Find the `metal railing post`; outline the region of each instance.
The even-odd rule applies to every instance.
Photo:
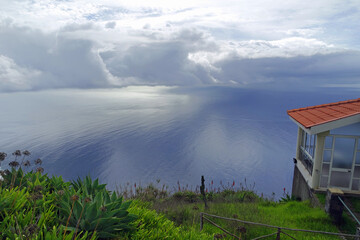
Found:
[[[200,231],[202,231],[203,227],[203,213],[200,213]]]

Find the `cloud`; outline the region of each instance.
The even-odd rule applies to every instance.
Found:
[[[221,69],[221,71],[214,71],[211,73],[215,78],[220,79],[224,82],[231,82],[250,87],[285,89],[309,90],[329,84],[348,84],[360,82],[360,68],[357,66],[360,61],[360,52],[356,51],[347,51],[338,53],[324,54],[319,54],[308,56],[299,56],[288,58],[276,57],[249,59],[225,59],[215,64],[215,67]]]
[[[108,87],[111,76],[105,68],[101,58],[96,50],[94,41],[74,38],[61,32],[49,34],[46,34],[41,31],[27,27],[20,27],[13,25],[2,25],[0,33],[0,53],[2,57],[0,64],[4,76],[8,76],[11,72],[13,77],[17,69],[16,80],[5,80],[7,88],[0,88],[3,91],[10,88],[11,83],[14,89],[18,88],[31,89],[77,87],[81,88],[104,87]],[[77,29],[72,26],[69,28],[63,28],[67,31]],[[26,72],[32,74],[25,74]]]
[[[33,83],[40,74],[40,71],[33,70],[18,66],[13,60],[5,56],[0,55],[0,90],[5,91],[30,90]]]
[[[60,31],[63,32],[71,32],[89,30],[94,29],[95,27],[94,23],[90,22],[86,23],[80,24],[77,23],[74,23],[68,24],[61,28]]]
[[[197,85],[204,84],[245,86],[250,87],[290,87],[294,84],[306,88],[305,82],[312,78],[312,85],[333,84],[351,84],[359,80],[356,75],[358,67],[360,46],[355,29],[359,27],[360,17],[357,1],[348,1],[346,5],[336,0],[326,1],[320,0],[310,6],[309,1],[283,3],[279,0],[271,2],[261,0],[253,1],[229,1],[225,4],[210,0],[204,8],[202,0],[175,2],[159,0],[122,2],[107,0],[99,2],[94,0],[64,1],[43,0],[38,2],[30,1],[14,1],[4,6],[0,11],[0,60],[1,78],[0,91],[41,89],[50,88],[86,88],[109,87],[129,85]]]
[[[105,28],[107,28],[114,29],[116,25],[116,22],[114,21],[110,21],[112,22],[108,22],[105,24]]]
[[[280,0],[269,1],[265,0],[229,0],[222,2],[215,0],[208,0],[205,6],[203,1],[198,0],[184,1],[179,2],[159,0],[139,1],[123,1],[105,0],[101,1],[89,0],[82,0],[56,1],[50,0],[34,1],[26,0],[24,1],[12,1],[3,5],[0,11],[0,16],[16,19],[17,23],[30,25],[45,31],[55,31],[65,25],[76,23],[80,24],[90,22],[98,23],[104,25],[108,22],[116,21],[118,26],[139,30],[148,23],[155,29],[165,29],[169,24],[174,28],[195,28],[209,31],[215,38],[230,40],[248,40],[252,39],[265,40],[275,40],[288,37],[310,37],[345,47],[360,46],[357,36],[357,30],[360,26],[359,0],[348,0],[345,5],[342,0],[319,0],[315,2],[310,0],[284,2]]]

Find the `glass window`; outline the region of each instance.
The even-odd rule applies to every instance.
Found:
[[[314,158],[315,151],[316,139],[316,135],[310,135],[305,132],[303,132],[302,146],[305,151],[312,157],[310,158]]]
[[[336,187],[349,188],[350,181],[351,175],[351,173],[349,172],[336,172],[332,171],[331,175],[330,184],[331,186]]]
[[[314,139],[313,135],[310,135],[310,137],[309,150],[308,151],[311,156],[313,156],[314,151],[313,150]]]
[[[302,141],[301,145],[304,149],[306,145],[306,139],[307,135],[305,131],[301,132],[303,133],[302,137]]]
[[[350,169],[352,168],[353,160],[354,149],[355,143],[355,139],[353,138],[342,138],[338,137],[335,139],[335,143],[333,157],[333,163],[332,167],[335,168],[339,168]]]
[[[329,175],[329,164],[323,164],[322,169],[322,176],[327,175]]]
[[[331,149],[332,147],[333,141],[333,137],[331,136],[327,136],[325,139],[325,149]]]
[[[323,158],[323,162],[325,162],[329,163],[331,159],[331,154],[332,150],[324,150]]]
[[[358,149],[360,152],[360,139],[358,139],[357,151]]]
[[[309,136],[306,132],[306,137],[305,148],[307,152],[309,152],[310,140]]]
[[[356,164],[360,164],[360,152],[356,152]]]
[[[325,188],[327,187],[328,180],[328,176],[321,176],[320,183],[320,187]]]
[[[359,180],[358,179],[354,179],[352,182],[352,190],[359,190]]]
[[[316,135],[311,135],[311,139],[310,150],[309,152],[312,157],[314,158],[315,151],[316,141]]]
[[[354,170],[354,174],[353,177],[356,178],[360,178],[360,166],[356,166]]]

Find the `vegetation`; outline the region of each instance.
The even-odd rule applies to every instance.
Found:
[[[292,200],[277,202],[259,197],[252,191],[238,191],[227,189],[217,193],[208,193],[207,196],[209,208],[206,210],[199,194],[196,198],[192,192],[184,192],[178,193],[167,199],[154,201],[151,205],[151,207],[171,220],[178,226],[188,228],[199,227],[200,219],[200,212],[206,212],[210,214],[231,218],[277,226],[292,228],[324,231],[333,232],[338,232],[338,229],[333,225],[331,220],[322,209],[312,207],[309,202],[299,202]],[[241,224],[234,222],[216,219],[211,219],[212,221],[235,234],[250,239],[276,232],[276,229],[255,226],[247,224]],[[340,239],[336,237],[325,235],[316,235],[308,233],[303,233],[284,231],[297,239]],[[224,236],[223,232],[205,221],[203,232],[224,239],[233,239]],[[281,239],[290,239],[283,235]]]
[[[285,227],[336,232],[338,231],[329,218],[322,209],[312,207],[309,202],[297,202],[284,192],[284,196],[279,202],[259,196],[251,189],[245,185],[238,189],[234,187],[235,183],[215,189],[212,182],[208,189],[203,187],[201,196],[199,189],[191,190],[178,186],[178,191],[170,195],[168,189],[165,185],[159,187],[155,184],[151,184],[145,187],[128,185],[120,191],[116,192],[107,191],[105,184],[99,184],[98,180],[93,180],[89,177],[70,182],[66,182],[60,177],[43,174],[42,162],[39,158],[32,163],[26,160],[31,153],[17,151],[13,154],[15,160],[10,162],[10,170],[1,171],[0,186],[0,239],[62,239],[123,239],[127,240],[150,239],[234,239],[225,234],[219,229],[206,222],[202,231],[199,230],[200,212],[206,212],[215,215]],[[273,229],[228,221],[212,219],[217,224],[237,235],[248,239],[276,232],[277,229]],[[298,239],[339,239],[330,236],[305,233],[286,232]],[[0,164],[7,155],[0,152]],[[203,205],[206,198],[208,209]],[[22,155],[22,162],[18,162]],[[280,239],[288,239],[284,236]]]
[[[15,159],[9,163],[11,170],[1,171],[0,192],[0,239],[98,239],[115,238],[120,236],[124,236],[135,229],[133,222],[137,219],[136,215],[129,213],[128,209],[132,201],[123,201],[123,198],[115,193],[111,193],[105,189],[105,185],[98,184],[98,180],[93,181],[88,177],[83,180],[78,180],[70,183],[65,181],[60,177],[48,177],[47,174],[42,174],[43,170],[41,166],[42,161],[38,159],[34,161],[35,168],[27,172],[20,167],[21,166],[27,169],[31,167],[30,161],[25,161],[26,157],[30,155],[28,151],[21,152],[18,150],[13,153]],[[5,158],[7,154],[0,153],[1,160]],[[24,156],[20,164],[17,159],[23,155]]]

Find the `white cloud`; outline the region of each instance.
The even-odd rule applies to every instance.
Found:
[[[116,22],[114,21],[110,21],[112,22],[108,22],[105,24],[105,28],[107,28],[114,29],[116,25]]]
[[[41,74],[40,71],[34,70],[19,66],[15,63],[13,59],[7,57],[0,54],[0,90],[7,91],[30,90],[32,85],[38,76]]]
[[[27,89],[73,87],[102,87],[138,84],[186,85],[207,84],[253,84],[278,81],[283,82],[282,77],[299,78],[297,69],[283,69],[282,66],[296,62],[300,69],[305,68],[304,75],[310,71],[318,80],[326,76],[326,67],[334,67],[335,55],[341,56],[344,64],[335,67],[338,76],[344,75],[347,80],[346,71],[353,72],[356,67],[351,61],[358,61],[357,50],[360,46],[356,30],[360,28],[360,4],[356,1],[321,0],[314,2],[309,0],[301,1],[230,0],[223,2],[212,0],[205,2],[199,0],[185,1],[170,1],[158,0],[140,1],[80,0],[57,1],[51,0],[27,1],[6,1],[0,10],[0,49],[3,76],[14,76],[12,80],[0,83],[0,91],[11,89]],[[325,64],[315,63],[316,68],[308,65],[320,57]],[[282,65],[277,67],[271,61]]]
[[[76,37],[72,37],[72,33],[76,34],[77,30],[82,31],[83,26],[71,26],[62,30],[57,33],[47,33],[27,27],[21,27],[12,24],[1,26],[0,37],[0,53],[10,59],[6,61],[3,59],[2,63],[5,69],[23,69],[17,72],[23,73],[25,68],[30,74],[17,74],[16,80],[7,81],[6,87],[13,82],[14,88],[18,88],[21,82],[25,89],[55,88],[68,87],[83,87],[87,88],[100,87],[108,87],[113,78],[106,68],[97,50],[97,44],[91,40],[83,39]],[[0,88],[4,91],[9,88]],[[13,71],[7,70],[8,74]]]
[[[213,64],[220,61],[228,59],[248,58],[248,59],[280,57],[284,58],[288,58],[300,56],[310,56],[318,54],[327,54],[345,51],[345,49],[337,48],[333,45],[327,44],[324,42],[314,39],[295,37],[272,41],[256,40],[233,42],[221,42],[219,49],[208,51],[200,51],[189,53],[188,58],[192,61],[205,67],[212,69],[216,69]]]

